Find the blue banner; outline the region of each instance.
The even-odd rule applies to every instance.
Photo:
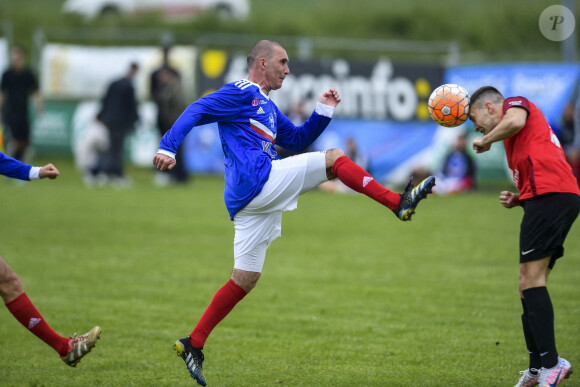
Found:
[[[448,68],[444,78],[445,83],[454,83],[462,85],[470,94],[480,87],[490,85],[496,87],[506,98],[512,96],[522,96],[529,99],[542,111],[553,130],[558,134],[560,130],[563,109],[570,99],[577,83],[580,69],[578,64],[572,63],[555,64],[551,63],[525,63],[521,64],[496,64],[459,66]]]
[[[333,148],[347,149],[347,141],[353,140],[356,145],[358,154],[364,158],[365,167],[380,181],[390,180],[390,175],[414,157],[427,149],[433,144],[438,125],[433,122],[421,122],[417,121],[405,122],[334,118],[326,130],[309,150],[325,150]],[[216,123],[195,128],[185,139],[186,166],[189,171],[196,173],[223,173],[223,154]]]
[[[471,137],[476,136],[469,120],[464,126],[456,128],[444,128],[437,125],[432,120],[422,121],[416,120],[401,122],[390,119],[370,119],[337,117],[333,119],[328,128],[313,145],[310,150],[324,150],[334,148],[339,148],[346,151],[348,140],[354,140],[360,157],[359,161],[378,181],[397,184],[403,183],[417,165],[432,169],[437,169],[442,158],[452,145],[458,133],[464,130],[471,130]],[[457,66],[446,70],[443,82],[461,84],[471,93],[481,86],[490,85],[497,87],[506,97],[520,95],[529,99],[541,109],[555,132],[559,132],[563,109],[572,96],[580,74],[578,64],[570,64],[529,63],[530,64],[500,64]],[[188,170],[195,173],[223,173],[223,156],[216,124],[193,129],[185,141],[186,159]],[[478,178],[497,179],[508,179],[505,164],[505,157],[502,144],[498,143],[487,153],[474,157],[478,165]]]

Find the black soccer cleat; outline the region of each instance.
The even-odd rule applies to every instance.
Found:
[[[401,200],[399,206],[393,211],[398,218],[403,221],[410,221],[412,216],[415,212],[416,207],[422,199],[426,198],[428,194],[432,193],[432,189],[435,184],[435,177],[430,176],[414,187],[413,186],[410,180],[401,196]]]
[[[175,342],[173,346],[177,353],[185,362],[187,368],[192,378],[197,381],[198,384],[202,386],[208,385],[204,376],[202,364],[204,360],[204,356],[202,350],[192,346],[190,342],[190,337],[185,337],[187,338],[180,339]]]

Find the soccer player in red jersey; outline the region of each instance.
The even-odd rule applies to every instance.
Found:
[[[521,372],[522,376],[516,386],[527,386],[556,387],[573,372],[569,361],[559,357],[556,347],[554,328],[554,311],[546,285],[547,279],[558,258],[563,257],[563,243],[580,210],[580,191],[570,166],[566,161],[561,145],[542,113],[534,104],[524,97],[505,98],[495,87],[486,86],[475,91],[471,97],[470,118],[476,129],[484,135],[473,140],[473,148],[478,154],[488,151],[494,142],[503,141],[510,170],[519,194],[506,191],[501,192],[499,199],[501,204],[507,208],[522,206],[524,210],[520,233],[519,291],[523,308],[522,321],[524,335],[529,355],[529,368]]]

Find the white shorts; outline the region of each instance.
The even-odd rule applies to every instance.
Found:
[[[281,226],[282,212],[296,209],[299,195],[312,189],[327,180],[326,169],[326,152],[313,152],[298,155],[279,160],[274,160],[268,180],[258,195],[244,208],[236,214],[233,220],[235,229],[234,246],[234,268],[254,272],[261,272],[264,263],[266,250],[272,241],[281,235]]]

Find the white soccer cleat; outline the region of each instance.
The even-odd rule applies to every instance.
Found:
[[[570,363],[565,359],[559,357],[557,365],[553,367],[548,369],[542,368],[539,375],[539,383],[540,387],[557,387],[565,379],[569,378],[573,371]]]
[[[522,376],[519,380],[519,382],[514,386],[517,387],[532,387],[538,385],[539,383],[539,370],[536,370],[538,373],[534,374],[529,370],[531,369],[527,369],[524,371],[520,371],[520,374],[522,374]]]
[[[101,330],[100,326],[95,326],[92,330],[85,334],[80,336],[73,335],[69,342],[69,353],[65,356],[60,358],[67,364],[72,367],[76,367],[83,357],[90,352],[92,348],[96,345],[96,341],[100,338]]]

